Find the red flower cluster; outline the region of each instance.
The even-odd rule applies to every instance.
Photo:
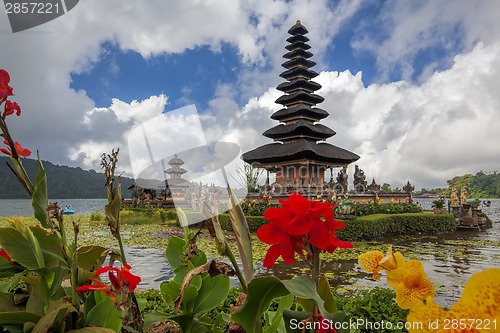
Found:
[[[322,203],[318,201],[309,200],[299,194],[294,193],[286,200],[280,199],[281,207],[267,209],[263,216],[271,223],[265,225],[258,229],[257,234],[258,238],[265,243],[272,245],[268,250],[264,260],[263,266],[267,268],[273,268],[276,260],[281,256],[287,265],[293,263],[295,259],[295,253],[303,255],[304,249],[309,256],[313,247],[332,253],[337,248],[351,248],[354,244],[338,239],[335,235],[337,229],[345,227],[345,223],[335,220],[334,215],[334,211],[335,207],[329,202]]]
[[[17,153],[18,155],[23,157],[27,157],[31,155],[31,151],[28,149],[23,147],[16,141],[14,145]],[[4,140],[4,144],[5,144],[9,147],[7,148],[0,148],[0,152],[4,153],[7,155],[12,156],[12,152],[10,148],[7,140]]]
[[[116,267],[106,266],[99,268],[96,272],[94,278],[90,278],[95,284],[81,286],[75,289],[77,292],[98,291],[102,291],[114,301],[116,301],[116,295],[119,293],[126,293],[133,292],[141,281],[140,277],[130,273],[131,267],[129,264],[124,264],[122,268],[120,269]],[[111,284],[110,286],[96,278],[100,275],[107,272]],[[117,272],[116,276],[114,272]]]
[[[0,69],[0,101],[5,99],[8,97],[13,95],[13,88],[9,86],[10,81],[10,77],[7,71]]]
[[[5,116],[8,116],[14,113],[15,112],[17,116],[20,116],[21,112],[20,107],[17,103],[18,102],[13,102],[6,100],[4,108]]]

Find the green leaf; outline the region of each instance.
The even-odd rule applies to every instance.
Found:
[[[198,294],[198,289],[192,285],[188,285],[184,290],[184,293],[182,301],[183,312],[186,313],[192,312],[194,311],[195,301],[199,293]]]
[[[262,331],[261,326],[261,316],[268,308],[272,300],[275,298],[287,295],[289,292],[278,278],[271,276],[266,276],[262,277],[255,277],[248,285],[248,293],[246,302],[231,316],[231,319],[242,326],[247,333],[258,333]]]
[[[183,253],[185,245],[186,247],[186,242],[180,238],[172,235],[166,247],[165,256],[170,266],[175,270],[183,264],[184,260]]]
[[[183,333],[191,333],[192,331],[194,320],[194,313],[190,313],[188,314],[184,314],[170,317],[169,319],[174,321],[178,323],[181,328]]]
[[[324,306],[326,310],[327,311],[332,314],[336,312],[337,312],[337,307],[335,299],[332,293],[330,285],[328,280],[324,274],[320,274],[319,280],[318,293],[324,302]]]
[[[144,332],[146,332],[151,324],[158,321],[164,321],[168,320],[170,316],[166,314],[159,312],[153,312],[146,314],[144,317],[144,323],[143,328]]]
[[[39,221],[44,228],[48,228],[50,227],[47,221],[48,213],[47,211],[48,203],[47,182],[46,175],[43,165],[37,151],[38,163],[38,170],[35,182],[35,190],[32,197],[32,205],[34,210],[34,214],[35,218]]]
[[[164,302],[169,303],[173,303],[179,295],[181,293],[179,292],[181,285],[182,284],[172,280],[170,281],[166,281],[161,283],[160,287],[160,291]]]
[[[341,311],[337,311],[339,312],[334,313],[332,318],[332,322],[335,328],[337,333],[350,333],[350,330],[349,325],[345,325],[339,324],[341,325],[335,325],[335,323],[349,323],[349,316],[345,313]]]
[[[77,254],[78,266],[88,271],[93,271],[102,266],[110,250],[104,247],[100,246],[82,246],[77,249]]]
[[[120,186],[120,182],[118,182],[118,187],[113,190],[112,199],[111,201],[108,194],[108,203],[105,207],[105,216],[112,235],[119,240],[119,234],[120,220],[119,222],[120,215],[121,201]]]
[[[198,292],[198,295],[195,301],[195,305],[193,311],[196,313],[202,313],[210,310],[214,308],[218,305],[227,297],[229,290],[230,286],[229,277],[220,274],[213,277],[208,276],[208,275],[203,278],[201,287]]]
[[[51,270],[54,272],[54,277],[52,282],[50,286],[49,294],[51,298],[55,296],[58,293],[64,292],[62,289],[62,282],[67,275],[71,272],[67,269],[61,268],[55,268]],[[61,295],[62,298],[65,295]]]
[[[115,331],[111,329],[99,327],[87,327],[80,329],[76,330],[66,331],[66,333],[115,333]]]
[[[21,278],[25,283],[29,284],[30,288],[30,296],[26,305],[26,311],[32,312],[41,316],[45,315],[45,311],[46,307],[50,304],[50,294],[49,287],[47,281],[42,275],[38,276],[33,275],[29,276],[25,276]]]
[[[26,311],[18,311],[16,312],[1,312],[0,315],[0,325],[21,325],[27,322],[31,322],[36,323],[43,317],[40,315]]]
[[[121,319],[120,319],[123,315],[123,313],[115,308],[114,303],[108,298],[96,304],[88,313],[86,320],[87,325],[94,324],[103,327],[113,329],[116,333],[121,329],[122,325]]]
[[[293,294],[298,297],[305,299],[310,299],[314,301],[317,305],[323,317],[327,319],[331,319],[330,313],[326,310],[324,305],[324,301],[319,295],[316,290],[315,285],[311,278],[307,276],[301,276],[290,280],[282,280],[283,285]]]
[[[68,304],[66,304],[50,312],[39,320],[35,327],[33,329],[31,333],[38,333],[53,332],[52,328],[55,326],[59,326],[64,330],[64,318],[69,311],[72,306]],[[62,323],[57,321],[62,320]]]
[[[13,260],[26,267],[29,269],[37,269],[44,266],[43,254],[39,244],[29,228],[25,227],[22,234],[17,228],[18,226],[14,220],[9,220],[15,224],[16,224],[16,229],[9,227],[0,229],[0,244],[9,254]],[[28,233],[27,237],[24,236]]]
[[[282,316],[283,318],[283,312],[285,309],[289,309],[292,305],[294,300],[294,295],[292,294],[287,294],[289,295],[282,296],[279,303],[278,308],[273,314],[271,321],[271,325],[267,327],[264,329],[264,333],[273,333],[278,332],[279,325],[283,323]]]
[[[13,298],[13,294],[0,292],[0,312],[11,312],[18,311],[22,308],[18,308],[14,303]]]
[[[242,209],[239,203],[235,199],[234,194],[228,183],[228,191],[231,207],[228,212],[232,223],[232,227],[235,234],[245,277],[247,284],[253,277],[253,256],[251,238],[247,222]]]
[[[311,313],[307,312],[294,311],[290,310],[284,310],[283,314],[283,318],[285,323],[286,332],[289,333],[303,333],[301,321],[305,320],[311,317]]]
[[[31,227],[29,228],[40,245],[46,266],[50,268],[59,267],[69,268],[68,264],[64,258],[63,249],[63,245],[61,239],[55,234],[51,231],[42,228],[36,227]]]

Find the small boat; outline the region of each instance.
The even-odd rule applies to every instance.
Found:
[[[75,212],[70,206],[66,206],[64,210],[64,214],[67,215],[74,214]]]

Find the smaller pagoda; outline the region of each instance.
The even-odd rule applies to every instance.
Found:
[[[164,172],[169,175],[169,179],[165,180],[165,184],[167,191],[167,195],[169,195],[177,197],[182,196],[185,189],[190,187],[190,182],[182,178],[182,175],[188,171],[181,167],[185,162],[181,159],[175,154],[171,160],[168,163],[171,167]]]

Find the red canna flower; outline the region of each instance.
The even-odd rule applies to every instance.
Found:
[[[98,269],[95,274],[95,278],[89,278],[94,284],[81,286],[76,289],[77,292],[96,291],[103,291],[114,301],[116,301],[116,295],[125,293],[126,294],[133,292],[141,281],[140,277],[130,273],[131,267],[129,264],[124,264],[123,268],[119,268],[110,266],[105,266]],[[111,285],[110,286],[96,278],[100,275],[107,272]]]
[[[31,155],[31,151],[28,149],[23,147],[16,141],[14,145],[16,150],[17,154],[22,157],[28,157]],[[7,155],[12,156],[12,152],[10,148],[7,140],[5,140],[4,143],[5,144],[9,147],[7,148],[0,148],[0,152],[1,152]]]
[[[12,102],[7,100],[4,106],[4,107],[5,116],[8,116],[14,113],[15,112],[17,116],[20,116],[21,112],[20,106],[15,102]]]
[[[11,258],[7,252],[3,249],[1,249],[0,252],[0,256],[4,257],[5,258],[11,263],[13,263],[13,260],[12,262]]]
[[[9,86],[10,78],[8,72],[2,69],[0,69],[0,100],[2,100],[8,97],[13,95],[13,91],[12,87]]]
[[[336,229],[345,227],[345,224],[334,219],[334,210],[336,206],[332,206],[329,202],[323,202],[309,200],[299,194],[292,193],[287,200],[280,199],[281,207],[267,209],[263,216],[271,223],[265,225],[258,229],[257,234],[258,238],[263,242],[271,245],[266,254],[263,265],[267,268],[273,268],[276,260],[281,256],[284,261],[289,264],[293,263],[295,258],[295,253],[302,255],[304,250],[309,253],[310,245],[331,253],[338,247],[345,248],[353,247],[352,243],[343,241],[335,237]]]

